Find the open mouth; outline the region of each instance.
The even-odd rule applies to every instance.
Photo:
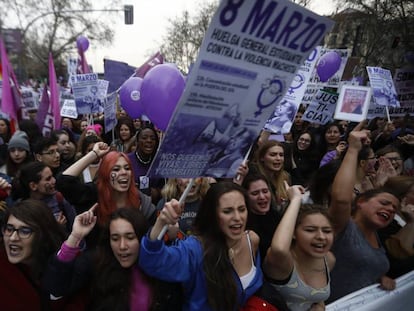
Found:
[[[9,245],[9,254],[12,256],[17,256],[21,253],[22,249],[23,248],[16,245]]]
[[[390,214],[383,212],[379,212],[378,215],[383,218],[383,219],[387,221],[390,220],[391,216]]]

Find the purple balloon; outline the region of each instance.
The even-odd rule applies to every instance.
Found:
[[[145,110],[143,105],[141,93],[143,79],[138,77],[131,77],[122,84],[119,94],[121,106],[127,113],[131,118],[135,119],[141,117]]]
[[[86,36],[80,35],[82,36],[78,36],[76,41],[77,47],[77,49],[83,52],[84,52],[88,49],[89,45],[89,41]]]
[[[146,109],[145,114],[161,131],[166,131],[170,120],[180,98],[185,86],[185,81],[183,76],[174,64],[160,64],[150,69],[144,77],[142,85],[142,101]]]
[[[340,68],[341,62],[341,58],[339,54],[334,51],[332,51],[323,55],[319,60],[317,67],[317,72],[321,82],[325,82],[329,80],[338,70]]]

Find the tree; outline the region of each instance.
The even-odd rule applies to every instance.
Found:
[[[392,70],[401,66],[404,61],[404,56],[406,52],[414,50],[414,0],[337,0],[336,2],[339,10],[344,10],[333,17],[338,23],[337,29],[337,34],[341,32],[347,34],[349,38],[347,45],[353,49],[353,56],[361,57],[360,64],[360,73],[365,73],[365,66],[380,66]]]
[[[212,17],[217,9],[218,5],[218,0],[211,0],[207,3],[203,3],[197,13],[192,17],[188,11],[183,11],[181,16],[175,19],[169,19],[170,24],[167,29],[167,33],[163,38],[163,42],[160,49],[167,62],[174,62],[183,73],[188,72],[189,66],[195,62],[199,49]],[[313,0],[296,0],[295,2],[303,6],[308,6]]]
[[[167,29],[167,33],[163,38],[160,50],[166,61],[175,63],[182,72],[187,72],[190,65],[195,62],[199,49],[212,17],[218,6],[217,0],[216,1],[201,5],[199,10],[193,18],[188,11],[184,11],[181,16],[175,19],[169,19],[170,24]]]
[[[117,1],[113,0],[102,1],[99,8],[94,8],[91,0],[49,0],[45,1],[31,0],[0,0],[0,7],[9,9],[0,11],[0,26],[4,28],[9,27],[17,27],[21,29],[23,51],[16,57],[10,58],[18,61],[18,67],[24,71],[18,70],[21,78],[47,76],[48,53],[51,52],[55,61],[58,75],[66,75],[64,70],[67,56],[76,51],[76,38],[82,34],[86,35],[91,43],[102,44],[108,44],[112,42],[114,36],[114,32],[111,27],[113,15],[107,13],[93,14],[89,11],[94,9],[105,10],[113,10]]]

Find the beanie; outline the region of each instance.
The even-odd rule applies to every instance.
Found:
[[[25,150],[28,152],[30,152],[30,148],[27,134],[23,131],[19,131],[15,132],[9,141],[8,146],[8,150],[10,150],[12,148],[20,148]]]

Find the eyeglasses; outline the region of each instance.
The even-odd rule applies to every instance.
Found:
[[[309,139],[299,138],[298,141],[304,143],[309,143],[312,141]]]
[[[56,150],[51,150],[44,152],[42,152],[42,155],[48,155],[53,156],[51,155],[59,154],[59,153],[58,149],[54,149]]]
[[[387,160],[388,158],[391,162],[396,161],[400,161],[403,159],[396,157],[387,157]]]
[[[32,235],[33,231],[33,229],[26,227],[15,228],[13,225],[7,224],[2,229],[3,235],[8,237],[12,236],[14,232],[17,232],[18,236],[22,239],[26,239],[30,237]]]
[[[368,157],[367,160],[373,160],[373,159],[377,160],[377,157],[375,156],[371,157]]]

